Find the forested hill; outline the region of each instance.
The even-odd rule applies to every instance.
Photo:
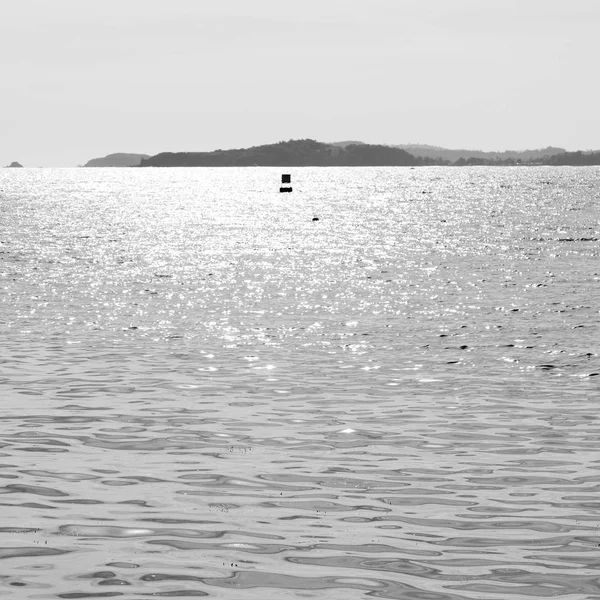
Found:
[[[83,167],[124,167],[139,166],[142,159],[150,157],[146,154],[120,153],[114,153],[101,158],[90,159]]]
[[[600,165],[600,152],[587,152],[577,151],[575,152],[566,152],[549,157],[546,164],[560,166],[596,166]]]
[[[412,166],[420,163],[415,157],[401,149],[381,145],[353,144],[343,147],[319,142],[309,139],[293,140],[243,149],[217,150],[210,152],[191,152],[161,153],[141,161],[140,167],[197,167],[266,166],[288,167],[305,166]]]
[[[396,147],[348,142],[329,144],[306,139],[304,140],[293,140],[243,149],[217,150],[210,152],[191,152],[161,153],[141,160],[140,167],[215,167],[270,166],[274,167],[329,166],[415,166],[419,165],[468,166],[566,165],[600,165],[600,152],[565,152],[557,148],[548,148],[543,150],[522,152],[482,153],[473,152],[473,155],[461,156],[456,160],[452,161],[442,157],[416,156],[401,148]]]

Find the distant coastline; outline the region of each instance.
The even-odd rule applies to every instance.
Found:
[[[150,156],[146,154],[124,153],[113,153],[101,158],[90,159],[84,166],[85,168],[92,167],[126,167],[139,166],[142,160]]]
[[[217,150],[210,152],[189,152],[161,153],[142,160],[139,167],[179,167],[260,166],[283,167],[318,166],[459,166],[497,166],[570,165],[600,165],[600,152],[568,152],[561,148],[550,148],[539,150],[518,152],[486,153],[478,151],[458,151],[428,146],[390,146],[366,144],[354,142],[323,143],[308,139],[304,140],[293,140],[243,149]],[[455,159],[447,158],[454,153]]]
[[[600,165],[600,151],[582,151],[568,152],[564,148],[550,147],[534,150],[493,152],[473,150],[455,150],[425,145],[381,145],[367,144],[357,141],[325,143],[309,139],[287,141],[241,149],[219,150],[208,152],[165,152],[154,155],[118,153],[90,160],[83,166],[90,167],[233,167],[255,166],[276,167],[312,167],[425,166],[535,166],[543,165],[558,166],[585,166]]]

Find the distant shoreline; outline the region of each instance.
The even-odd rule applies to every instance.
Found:
[[[272,167],[281,168],[314,167],[385,167],[402,166],[407,167],[430,166],[589,166],[600,165],[600,152],[567,152],[560,148],[551,148],[535,151],[491,153],[472,152],[480,156],[459,156],[455,161],[443,157],[415,155],[400,147],[355,143],[328,144],[308,139],[289,141],[243,149],[217,150],[210,152],[168,152],[141,159],[139,167]],[[463,152],[425,147],[428,154]]]
[[[567,151],[563,148],[551,146],[535,150],[493,152],[477,150],[454,150],[435,146],[414,144],[404,145],[375,145],[355,141],[328,143],[308,139],[283,142],[241,149],[217,150],[206,152],[165,152],[154,155],[135,153],[115,153],[99,158],[93,158],[77,168],[154,167],[263,167],[271,168],[332,167],[355,167],[486,166],[600,166],[600,151]],[[14,162],[9,167],[18,166]]]
[[[417,169],[427,167],[459,168],[466,167],[525,168],[542,167],[589,167],[600,166],[600,163],[596,164],[560,164],[529,163],[525,164],[511,165],[487,164],[473,164],[463,165],[449,164],[405,165],[308,165],[229,165],[213,166],[205,165],[187,166],[181,165],[157,166],[153,166],[144,165],[144,168],[153,169],[157,168],[170,169],[179,169],[191,168],[195,169],[210,168],[224,169],[231,168],[238,168],[242,169],[251,168],[275,168],[279,169],[316,168],[330,169],[341,168],[396,168]],[[93,169],[97,171],[98,167],[87,167],[81,165],[77,166],[58,166],[51,167],[37,166],[29,167],[25,166],[19,169],[15,169],[8,167],[0,167],[0,171],[23,171],[43,169],[63,169],[67,170],[74,169]],[[100,169],[137,169],[142,165],[135,165],[133,166],[120,166],[100,167]]]

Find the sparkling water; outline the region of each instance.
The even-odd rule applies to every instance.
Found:
[[[230,599],[413,599],[600,598],[600,168],[448,168],[291,168],[293,193],[279,194],[282,169],[21,169],[0,172],[0,596],[20,599],[194,597]]]

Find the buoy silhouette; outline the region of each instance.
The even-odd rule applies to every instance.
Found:
[[[282,174],[281,177],[281,183],[283,184],[287,184],[291,183],[291,174]],[[285,192],[292,192],[292,186],[286,187],[281,186],[280,189],[280,193]]]

